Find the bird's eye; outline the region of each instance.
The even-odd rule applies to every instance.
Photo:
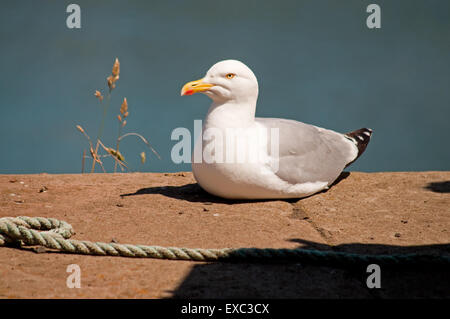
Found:
[[[231,79],[235,77],[235,74],[233,73],[228,73],[227,75],[226,73],[226,78],[229,79]]]

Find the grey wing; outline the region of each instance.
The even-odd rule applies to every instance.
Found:
[[[274,128],[279,128],[279,168],[275,175],[292,184],[309,182],[326,181],[330,184],[336,179],[348,163],[355,159],[357,155],[357,147],[347,138],[343,134],[292,120],[272,118],[256,118],[256,121],[269,129]]]

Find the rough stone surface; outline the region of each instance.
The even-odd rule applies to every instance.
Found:
[[[190,172],[180,173],[147,173],[60,175],[0,175],[0,216],[41,216],[61,219],[71,223],[77,233],[73,239],[136,244],[209,248],[238,247],[254,247],[331,249],[359,253],[407,253],[416,252],[442,254],[450,254],[450,172],[344,173],[341,180],[328,191],[300,200],[250,201],[227,201],[209,195],[199,188]],[[341,298],[450,297],[450,274],[448,269],[382,269],[381,289],[368,289],[366,285],[366,269],[347,269],[299,264],[212,263],[72,255],[32,248],[21,249],[0,247],[0,298],[241,298]],[[81,269],[81,289],[66,288],[67,268],[69,264],[78,264]]]

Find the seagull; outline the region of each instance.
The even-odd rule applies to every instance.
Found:
[[[186,83],[181,90],[181,96],[203,93],[213,100],[203,123],[202,132],[194,146],[192,169],[194,176],[199,185],[210,194],[228,199],[281,199],[306,197],[329,188],[340,175],[343,170],[361,156],[370,141],[372,129],[364,128],[345,134],[288,119],[255,117],[258,94],[258,81],[252,70],[243,63],[236,60],[225,60],[217,63],[210,68],[202,79]],[[244,161],[235,158],[244,151],[251,153],[258,151],[263,154],[254,161],[248,160],[250,153]],[[252,136],[257,136],[265,131],[267,138],[258,140],[262,146],[250,147],[257,144]],[[206,149],[210,154],[218,156],[219,160],[205,159]],[[212,136],[221,138],[220,143],[213,141]],[[213,133],[208,138],[204,138],[208,131]],[[234,142],[233,138],[241,138],[240,143]],[[194,157],[200,153],[200,159]],[[223,160],[229,156],[231,160]]]

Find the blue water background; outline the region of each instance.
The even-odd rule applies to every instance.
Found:
[[[260,91],[257,116],[290,118],[343,132],[365,127],[374,128],[374,136],[365,154],[350,169],[362,171],[450,170],[450,1],[377,1],[382,11],[382,29],[371,30],[366,27],[366,7],[371,1],[239,1],[235,0],[221,1],[73,1],[81,6],[81,30],[67,29],[66,22],[68,1],[6,1],[0,4],[0,143],[2,151],[0,159],[0,173],[78,173],[81,169],[81,156],[88,143],[74,126],[80,123],[94,139],[101,119],[101,110],[92,93],[97,89],[103,91],[115,57],[121,60],[120,81],[114,91],[103,138],[106,144],[114,146],[118,127],[116,118],[122,98],[127,96],[130,113],[125,132],[137,132],[146,137],[161,155],[161,161],[152,155],[141,142],[131,137],[122,143],[121,150],[130,166],[134,171],[168,172],[191,169],[189,164],[176,165],[171,161],[170,152],[175,142],[170,139],[171,131],[178,126],[193,130],[193,121],[204,117],[210,102],[206,96],[179,97],[179,90],[185,82],[200,78],[213,63],[225,59],[238,59],[250,66],[259,79]],[[140,162],[139,153],[146,150],[148,160],[143,166]]]

